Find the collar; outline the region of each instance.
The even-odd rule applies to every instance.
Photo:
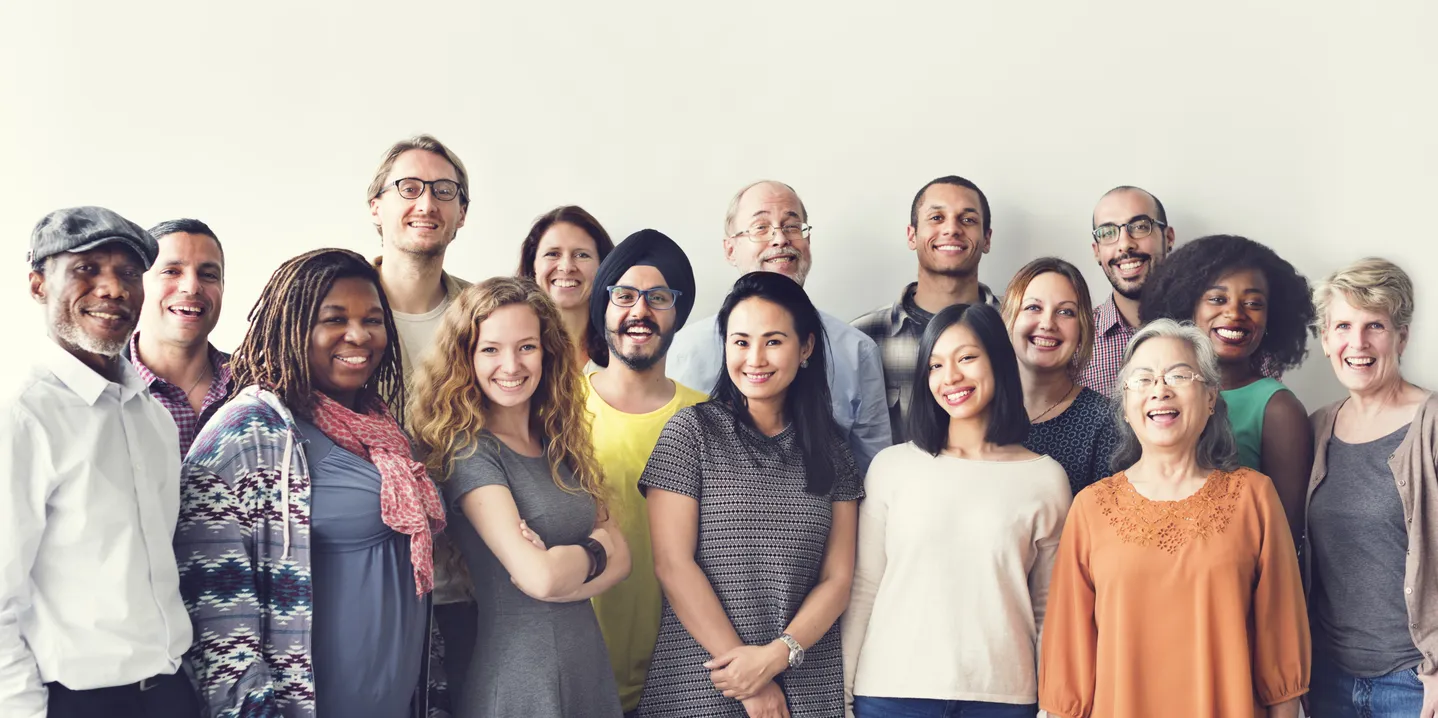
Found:
[[[129,360],[122,355],[118,356],[120,375],[118,382],[112,382],[99,374],[51,338],[46,338],[40,363],[63,384],[87,404],[93,406],[111,384],[118,384],[121,403],[146,390],[147,385],[138,374]]]
[[[130,362],[138,376],[146,388],[150,388],[158,382],[178,388],[178,386],[157,375],[141,360],[138,348],[139,330],[132,335],[124,355]],[[232,373],[229,363],[229,355],[219,350],[212,344],[207,343],[207,354],[212,370],[212,386],[217,378],[221,386],[229,387],[232,379]]]
[[[898,302],[893,305],[889,319],[888,332],[890,336],[896,336],[902,331],[904,322],[911,322],[918,325],[927,325],[927,319],[922,320],[907,308],[911,305],[917,307],[914,303],[914,298],[918,284],[916,280],[905,287]],[[979,302],[999,309],[999,301],[987,285],[979,282]]]
[[[1094,315],[1096,332],[1100,335],[1106,336],[1116,328],[1131,329],[1117,308],[1114,295],[1111,293],[1107,301],[1095,309]]]
[[[460,282],[456,281],[448,272],[442,269],[440,281],[446,297],[446,302],[451,301],[463,288]],[[377,272],[381,272],[382,260],[382,255],[373,258],[373,265]]]

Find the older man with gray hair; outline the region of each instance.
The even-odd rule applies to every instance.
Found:
[[[792,186],[766,179],[744,187],[732,198],[726,216],[722,242],[726,260],[743,274],[760,270],[780,273],[803,285],[811,266],[811,232],[805,207]],[[835,419],[848,440],[856,460],[863,471],[877,452],[892,444],[882,363],[875,342],[842,320],[821,311],[830,356],[829,381]],[[709,392],[724,369],[725,343],[718,334],[717,317],[712,316],[689,323],[676,337],[668,355],[667,375],[682,384]]]

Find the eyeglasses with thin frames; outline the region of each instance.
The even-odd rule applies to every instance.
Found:
[[[395,180],[392,185],[405,200],[416,200],[424,194],[425,190],[429,189],[435,199],[446,202],[451,201],[461,196],[459,185],[453,180],[443,179],[428,181],[412,177]],[[385,187],[380,193],[387,191],[392,187]]]
[[[606,288],[609,294],[610,302],[616,306],[623,308],[629,308],[635,306],[642,298],[651,309],[659,311],[672,309],[676,306],[678,298],[684,293],[680,290],[663,287],[658,287],[642,290],[632,287],[620,285],[611,285]]]
[[[1205,383],[1206,381],[1203,377],[1196,374],[1181,372],[1170,372],[1161,376],[1145,372],[1131,375],[1125,379],[1123,385],[1125,390],[1134,391],[1147,391],[1157,386],[1160,382],[1175,388],[1180,388],[1188,386],[1192,383]]]
[[[731,238],[745,237],[756,243],[769,241],[773,234],[777,231],[782,232],[785,237],[791,241],[796,241],[800,239],[809,239],[812,228],[810,224],[800,223],[794,223],[777,226],[762,223],[754,225],[747,229],[733,234]]]
[[[1155,228],[1161,230],[1166,227],[1165,223],[1146,216],[1140,215],[1123,224],[1103,224],[1091,231],[1095,241],[1102,245],[1112,244],[1118,240],[1121,232],[1126,229],[1132,239],[1143,239],[1150,235]]]

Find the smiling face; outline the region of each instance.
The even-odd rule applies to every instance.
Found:
[[[813,349],[813,336],[798,338],[792,315],[782,306],[762,298],[752,297],[737,303],[730,312],[726,330],[725,357],[728,376],[750,403],[768,403],[782,405],[788,389]]]
[[[542,236],[537,245],[534,269],[536,281],[562,311],[587,308],[600,260],[595,240],[581,228],[568,222],[555,222]]]
[[[928,386],[935,401],[953,419],[972,419],[985,416],[995,394],[994,374],[988,355],[977,335],[967,325],[956,323],[944,331],[935,343],[928,364]]]
[[[309,366],[313,387],[345,406],[355,410],[357,395],[375,373],[388,345],[384,311],[375,284],[364,278],[348,277],[336,280],[322,301],[309,340]]]
[[[536,312],[527,304],[511,304],[498,308],[480,323],[474,361],[475,377],[484,396],[493,406],[527,411],[530,401],[543,377],[543,351],[540,320]]]
[[[411,149],[399,155],[386,178],[382,193],[370,202],[373,222],[380,227],[383,242],[403,252],[423,256],[440,257],[465,221],[466,207],[460,198],[444,201],[436,199],[432,187],[427,186],[419,198],[410,201],[401,196],[394,184],[397,180],[412,177],[427,181],[446,179],[458,181],[458,174],[454,166],[442,156],[423,149]]]
[[[156,262],[144,275],[145,305],[141,318],[141,332],[167,343],[187,347],[205,344],[219,319],[224,288],[223,259],[216,241],[207,235],[178,232],[158,238],[159,253]]]
[[[1123,297],[1136,300],[1140,298],[1143,286],[1157,265],[1162,262],[1172,248],[1175,235],[1172,228],[1166,227],[1160,229],[1156,227],[1143,239],[1134,239],[1126,228],[1121,231],[1116,241],[1105,246],[1093,241],[1092,248],[1095,258],[1116,292]],[[1102,198],[1094,210],[1093,224],[1095,228],[1105,224],[1124,225],[1140,217],[1157,219],[1158,211],[1156,202],[1145,191],[1125,190],[1109,194]]]
[[[1200,298],[1194,310],[1193,320],[1196,326],[1208,334],[1220,361],[1227,364],[1247,362],[1260,345],[1267,326],[1269,285],[1263,272],[1254,267],[1229,271],[1218,278]]]
[[[1072,283],[1058,272],[1046,272],[1033,278],[1025,290],[1009,334],[1019,363],[1037,371],[1067,370],[1081,342],[1081,331],[1078,298]]]
[[[82,253],[62,253],[49,258],[45,274],[30,272],[31,297],[45,306],[49,334],[64,348],[92,367],[102,366],[124,349],[137,324],[144,300],[143,265],[140,257],[116,241]]]
[[[642,372],[654,367],[667,351],[676,334],[677,311],[675,307],[663,310],[654,310],[646,299],[641,299],[630,307],[619,307],[611,301],[607,303],[605,317],[606,337],[612,358],[617,358],[629,369]],[[645,264],[629,268],[614,284],[639,290],[667,287],[664,275],[656,268]]]
[[[1343,292],[1335,291],[1329,301],[1326,320],[1321,332],[1323,351],[1328,358],[1339,382],[1352,393],[1369,393],[1390,389],[1403,383],[1399,362],[1408,340],[1408,327],[1397,328],[1387,312],[1359,308],[1352,305]]]
[[[1193,381],[1184,386],[1170,386],[1160,379],[1167,374],[1199,375],[1199,360],[1188,342],[1174,337],[1155,337],[1144,342],[1135,350],[1123,373],[1124,380],[1139,376],[1158,379],[1149,389],[1139,390],[1124,387],[1124,416],[1144,450],[1158,449],[1193,450],[1209,420],[1218,395],[1214,389],[1199,381]]]
[[[780,184],[762,183],[748,189],[740,199],[734,220],[724,240],[725,258],[743,274],[755,271],[772,271],[786,275],[802,286],[811,267],[810,240],[802,237],[793,238],[780,231],[772,231],[764,241],[753,241],[747,236],[733,237],[734,233],[761,226],[776,228],[805,222],[803,208],[797,195]]]
[[[922,272],[947,276],[971,276],[976,272],[982,256],[990,250],[991,234],[983,229],[982,204],[978,193],[969,188],[945,183],[936,183],[926,188],[917,208],[917,224],[907,229],[909,249],[916,251]]]

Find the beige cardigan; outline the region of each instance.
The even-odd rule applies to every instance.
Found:
[[[1424,657],[1418,671],[1425,675],[1438,674],[1438,592],[1438,467],[1438,394],[1429,391],[1427,399],[1419,406],[1408,432],[1389,462],[1401,498],[1408,527],[1409,552],[1404,576],[1405,598],[1413,641]],[[1327,474],[1326,459],[1328,441],[1332,438],[1337,412],[1343,401],[1338,401],[1313,413],[1311,421],[1315,434],[1316,456],[1308,489],[1305,512],[1315,490]],[[1312,546],[1304,534],[1305,592],[1311,590]]]

